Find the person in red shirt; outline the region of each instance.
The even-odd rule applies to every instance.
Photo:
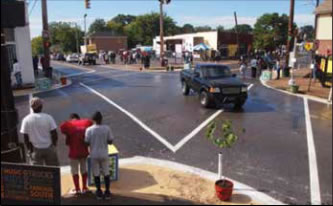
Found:
[[[69,155],[71,168],[71,172],[73,176],[73,180],[75,187],[75,195],[79,195],[81,192],[79,180],[79,166],[82,178],[82,182],[83,186],[82,193],[85,193],[89,191],[87,185],[87,177],[88,179],[87,170],[87,158],[89,154],[88,148],[84,141],[86,129],[93,125],[93,121],[86,119],[80,119],[80,116],[77,114],[71,114],[70,119],[62,124],[60,128],[62,133],[66,136],[66,144],[69,148]]]

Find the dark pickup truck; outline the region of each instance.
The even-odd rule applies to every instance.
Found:
[[[248,96],[248,86],[238,79],[235,74],[233,74],[228,66],[216,64],[198,64],[192,69],[183,70],[180,75],[182,86],[182,91],[185,96],[189,95],[191,89],[192,90],[199,94],[200,100],[201,105],[206,108],[217,106],[225,104],[234,104],[236,109],[242,108],[246,101]]]

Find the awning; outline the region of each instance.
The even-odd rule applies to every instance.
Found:
[[[201,43],[199,44],[195,46],[194,46],[193,50],[196,51],[206,51],[211,49],[211,47],[203,43]]]

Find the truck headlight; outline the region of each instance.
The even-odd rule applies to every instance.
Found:
[[[248,87],[242,87],[241,92],[244,93],[248,92]]]
[[[220,88],[210,88],[210,93],[220,93],[220,91],[221,93]]]

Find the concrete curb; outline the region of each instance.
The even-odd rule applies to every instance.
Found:
[[[170,161],[143,157],[139,156],[134,157],[126,159],[119,159],[119,167],[133,165],[141,164],[139,165],[147,165],[156,166],[167,169],[198,176],[204,179],[214,182],[217,180],[218,175],[214,173],[197,168],[178,163]],[[250,197],[254,197],[253,201],[257,202],[261,204],[270,205],[287,205],[251,187],[236,181],[229,178],[228,179],[234,182],[235,192],[246,195]],[[65,175],[70,173],[70,167],[61,167],[61,175]]]
[[[265,87],[282,93],[293,96],[301,98],[305,98],[310,100],[313,101],[324,104],[331,105],[332,105],[332,102],[329,102],[328,100],[321,98],[313,96],[307,95],[298,94],[294,94],[290,92],[284,90],[278,89],[268,85],[265,81],[261,80],[260,79],[261,84]]]

